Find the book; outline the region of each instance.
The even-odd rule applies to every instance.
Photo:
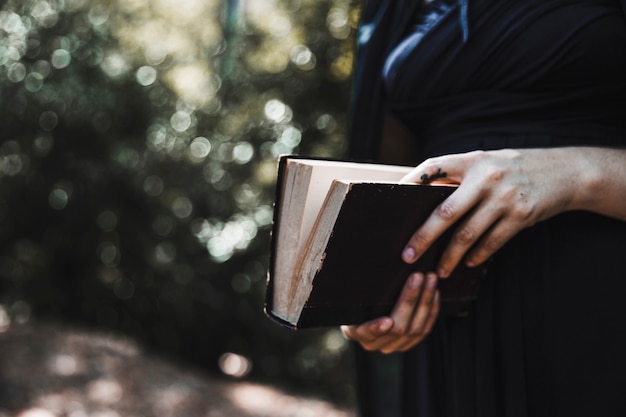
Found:
[[[415,264],[407,264],[401,258],[401,253],[411,236],[441,202],[457,188],[452,185],[426,185],[399,182],[413,167],[286,156],[279,159],[265,308],[266,314],[278,323],[293,329],[362,323],[390,313],[409,275],[415,271],[432,272],[451,234],[452,228],[434,243]],[[447,279],[440,279],[438,285],[441,295],[443,310],[454,313],[462,312],[477,295],[478,282],[484,274],[484,267],[471,268],[460,264]]]

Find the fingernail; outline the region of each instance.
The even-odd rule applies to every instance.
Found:
[[[428,281],[427,285],[429,288],[430,289],[435,289],[437,285],[437,277],[435,276],[431,276]]]
[[[414,261],[415,256],[415,252],[413,248],[409,247],[408,247],[406,248],[405,248],[402,254],[402,257],[405,262],[410,263]]]
[[[420,288],[423,282],[423,280],[421,274],[413,274],[410,279],[409,284],[410,288],[415,289]]]
[[[384,320],[383,322],[379,324],[379,331],[382,332],[386,332],[392,328],[393,324],[392,320]]]
[[[437,273],[437,275],[441,278],[447,278],[449,274],[446,270],[442,268],[438,268]]]

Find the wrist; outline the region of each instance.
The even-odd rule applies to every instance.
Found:
[[[570,204],[572,210],[601,211],[602,200],[602,196],[610,191],[607,186],[608,178],[605,174],[605,154],[606,150],[601,148],[576,148],[572,154],[576,156],[568,161],[576,160],[571,165],[574,169],[573,175],[576,180]]]

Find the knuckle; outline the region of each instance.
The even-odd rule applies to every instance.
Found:
[[[445,220],[451,220],[455,218],[457,214],[457,209],[455,204],[448,199],[446,199],[438,206],[436,210],[436,214],[441,218]]]
[[[483,243],[483,246],[486,251],[491,253],[496,251],[497,250],[503,245],[505,240],[501,237],[492,235],[485,239]]]
[[[500,199],[501,203],[504,207],[508,207],[508,215],[516,221],[525,224],[532,221],[536,212],[536,207],[524,193],[517,187],[509,187],[502,192]]]
[[[463,245],[467,245],[473,243],[477,238],[477,233],[475,229],[466,225],[459,228],[455,233],[455,237],[454,237],[456,241]]]
[[[491,183],[495,183],[499,182],[503,179],[506,174],[505,170],[498,166],[493,165],[489,165],[485,170],[486,181]]]
[[[524,203],[519,203],[515,205],[512,212],[512,216],[517,220],[521,222],[526,223],[530,221],[533,217],[535,211],[533,206],[526,202],[522,202]]]
[[[438,165],[440,158],[436,157],[431,157],[424,160],[424,162],[422,164],[423,167],[428,170],[429,169],[433,169]]]

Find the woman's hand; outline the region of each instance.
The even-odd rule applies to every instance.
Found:
[[[432,158],[419,165],[402,180],[413,182],[447,181],[460,184],[458,189],[438,207],[430,217],[415,233],[408,243],[402,255],[406,263],[414,263],[437,237],[459,220],[463,218],[453,234],[453,238],[441,257],[437,270],[439,277],[447,277],[457,264],[463,260],[470,266],[475,266],[485,261],[521,230],[564,211],[576,209],[586,209],[619,217],[624,210],[622,200],[602,195],[602,167],[609,158],[616,175],[621,174],[621,199],[626,189],[623,168],[626,157],[625,151],[600,148],[563,148],[480,151]]]
[[[368,351],[380,351],[384,353],[403,352],[414,346],[427,336],[435,323],[439,309],[439,294],[437,290],[437,276],[433,273],[414,273],[408,279],[396,304],[390,316],[379,318],[357,326],[342,326],[342,331],[346,337],[359,343]]]

